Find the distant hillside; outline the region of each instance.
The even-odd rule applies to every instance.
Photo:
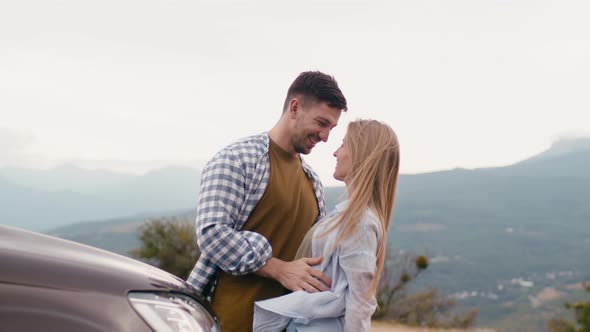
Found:
[[[64,166],[49,170],[0,169],[0,196],[4,205],[0,211],[0,219],[3,224],[34,230],[45,230],[81,221],[98,220],[149,212],[154,213],[172,210],[187,209],[196,204],[200,180],[200,172],[194,169],[177,167],[164,168],[139,176],[102,171],[91,171],[69,166]]]
[[[495,171],[501,174],[525,176],[543,176],[575,178],[588,178],[590,167],[590,138],[581,138],[577,139],[563,139],[556,142],[546,151],[516,164],[508,167],[501,168],[496,170],[490,169],[491,171]]]
[[[0,169],[0,176],[15,184],[37,190],[57,192],[64,191],[68,191],[91,194],[95,193],[99,190],[113,186],[120,185],[135,177],[129,174],[125,174],[102,170],[87,170],[69,164],[65,164],[51,169],[40,169],[6,168]]]
[[[140,214],[126,217],[107,220],[77,223],[57,228],[47,232],[48,234],[93,246],[114,252],[124,255],[128,255],[129,251],[139,246],[138,233],[138,229],[149,220],[156,219],[164,219],[173,217],[191,220],[195,220],[195,212],[192,210],[180,210],[178,211],[170,211],[166,213],[150,214]]]
[[[468,170],[460,169],[401,177],[392,229],[389,234],[390,248],[395,251],[404,250],[426,251],[434,258],[432,268],[425,274],[418,284],[438,287],[449,294],[454,294],[465,306],[475,306],[480,309],[479,322],[486,326],[492,326],[501,331],[546,331],[546,318],[562,311],[563,299],[573,295],[571,285],[584,281],[590,281],[590,265],[587,258],[590,251],[590,172],[590,157],[588,139],[556,143],[544,153],[508,167]],[[546,293],[559,295],[549,300],[540,300]]]
[[[480,308],[479,323],[503,331],[544,331],[549,318],[562,311],[562,302],[576,293],[574,285],[582,281],[590,281],[590,265],[587,257],[590,252],[590,184],[588,139],[556,143],[549,151],[511,166],[470,170],[460,169],[422,174],[401,176],[392,226],[390,230],[388,245],[391,251],[409,250],[428,253],[431,257],[432,265],[418,280],[418,287],[439,287],[444,292],[455,297],[465,306],[474,306]],[[132,238],[141,217],[126,221],[109,221],[97,229],[75,232],[76,227],[90,227],[86,224],[74,225],[67,234],[63,228],[55,234],[103,247],[122,234],[122,230],[128,231],[125,236]],[[330,208],[343,197],[344,187],[326,188],[326,202]],[[117,251],[123,253],[136,246],[137,241],[117,243]],[[189,209],[184,215],[194,219],[194,209]]]

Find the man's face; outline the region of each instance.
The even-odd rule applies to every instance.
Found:
[[[299,109],[294,113],[294,131],[291,140],[292,148],[298,153],[305,154],[309,154],[319,141],[327,142],[330,132],[337,124],[341,114],[341,109],[330,107],[324,102],[318,102],[316,103],[308,102],[309,105],[302,107],[298,104]]]

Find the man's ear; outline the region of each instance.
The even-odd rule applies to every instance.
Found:
[[[294,97],[289,101],[288,108],[289,115],[291,119],[295,119],[297,117],[297,113],[302,111],[302,107],[300,101],[297,99],[299,98]]]

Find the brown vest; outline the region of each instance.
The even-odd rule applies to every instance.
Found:
[[[250,231],[259,233],[269,240],[273,251],[273,257],[286,261],[292,261],[302,240],[306,233],[310,229],[318,215],[318,206],[312,184],[303,171],[300,158],[289,154],[283,150],[274,142],[270,139],[270,179],[264,194],[242,229],[242,231]],[[253,302],[284,295],[286,290],[277,281],[252,274],[236,276],[221,272],[218,279],[213,301],[213,308],[220,319],[223,332],[252,331],[253,311]]]

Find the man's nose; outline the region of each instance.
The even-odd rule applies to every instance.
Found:
[[[320,131],[319,135],[320,139],[324,142],[327,142],[328,140],[329,135],[330,131],[329,129],[325,129],[325,130]]]

